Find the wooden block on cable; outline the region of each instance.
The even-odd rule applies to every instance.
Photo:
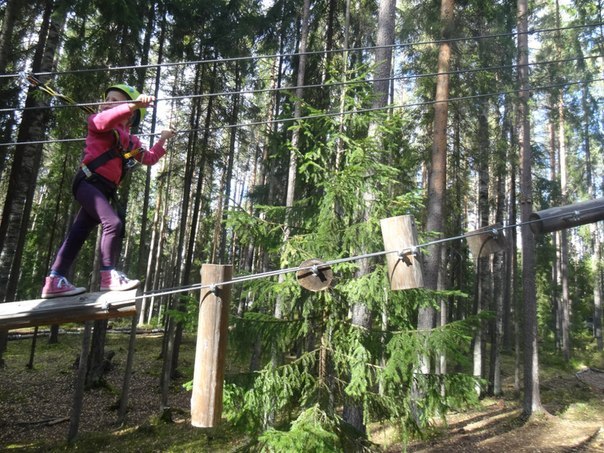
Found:
[[[136,316],[141,301],[136,298],[138,289],[127,291],[117,291],[85,293],[73,296],[10,302],[0,304],[0,330],[8,330],[18,328],[58,324],[70,322],[84,322],[90,320],[107,319]]]
[[[407,289],[420,288],[424,286],[421,255],[416,248],[418,243],[417,232],[414,218],[408,214],[399,216],[382,219],[380,221],[385,252],[393,252],[397,250],[398,254],[388,253],[386,257],[391,290],[403,290]]]

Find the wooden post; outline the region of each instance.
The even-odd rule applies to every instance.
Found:
[[[392,253],[387,254],[388,273],[391,289],[396,290],[416,288],[423,287],[423,276],[419,252],[414,249],[417,244],[417,233],[415,223],[413,217],[409,215],[400,216],[383,219],[380,221],[385,251],[398,251],[398,254]]]
[[[222,413],[222,399],[224,372],[226,353],[229,308],[231,296],[230,285],[219,286],[219,283],[231,280],[232,272],[232,265],[221,265],[203,264],[201,271],[201,277],[202,285],[216,285],[212,288],[206,288],[201,291],[198,327],[194,369],[193,388],[191,403],[191,422],[193,426],[208,428],[217,426],[220,421]]]
[[[74,441],[78,431],[84,396],[85,385],[91,341],[92,321],[86,321],[82,341],[82,349],[80,353],[80,357],[77,375],[75,385],[74,396],[70,418],[70,422],[68,434],[68,442],[70,443]]]
[[[130,384],[130,380],[132,373],[135,349],[136,333],[137,328],[138,316],[132,316],[128,352],[121,394],[118,415],[118,422],[121,427],[126,421],[126,417]]]

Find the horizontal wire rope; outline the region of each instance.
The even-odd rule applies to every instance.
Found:
[[[502,69],[513,70],[519,67],[518,63],[509,65],[491,66],[479,68],[456,70],[438,73],[434,72],[430,73],[405,75],[395,76],[386,78],[364,79],[354,79],[346,81],[331,82],[319,84],[312,84],[293,86],[242,90],[236,91],[226,91],[210,93],[193,94],[158,98],[155,102],[164,102],[191,99],[236,96],[277,92],[292,92],[298,89],[327,88],[344,86],[369,84],[386,81],[398,81],[428,78],[445,75],[452,76],[494,71]],[[0,109],[0,113],[6,113],[18,111],[91,107],[109,104],[113,104],[102,101],[96,102],[48,105],[24,107],[4,108]],[[595,59],[603,57],[604,55],[592,55],[588,56],[570,57],[569,58],[528,63],[528,66],[539,66],[551,64],[557,64],[585,60]],[[122,103],[118,101],[113,103],[117,104]],[[35,75],[39,76],[40,72]]]
[[[37,73],[38,76],[50,76],[133,69],[169,67],[187,65],[236,62],[240,61],[290,57],[302,55],[322,55],[330,53],[364,51],[385,48],[402,48],[414,46],[436,44],[444,42],[455,42],[515,36],[522,34],[536,34],[602,26],[604,23],[595,23],[543,29],[532,29],[526,32],[514,32],[454,38],[443,40],[422,41],[414,43],[407,42],[384,46],[371,46],[343,49],[337,49],[267,55],[223,58],[219,59],[123,66]],[[264,278],[302,270],[310,270],[362,259],[380,256],[391,253],[402,253],[398,251],[382,251],[325,262],[320,265],[295,267],[235,278],[229,281],[206,285],[191,285],[161,292],[163,290],[153,290],[135,298],[157,297],[205,288],[213,289],[216,285],[221,286]],[[220,126],[210,129],[214,130],[277,123],[376,111],[431,105],[441,102],[455,101],[514,93],[521,91],[516,89],[502,92],[482,94],[453,98],[443,101],[428,101],[398,105],[391,105],[381,108],[371,108],[340,112],[330,112],[302,117],[279,119]],[[466,238],[476,234],[485,234],[484,229],[462,235],[436,240],[409,248],[409,251],[438,244]],[[84,141],[84,138],[5,143],[0,143],[0,146],[78,142]],[[576,81],[529,88],[528,91],[538,91],[549,88],[596,82],[604,80],[600,78],[582,81]],[[538,219],[494,228],[490,231],[500,231],[539,222],[544,219]],[[255,93],[253,91],[236,93],[232,92],[201,95],[181,96],[185,98],[229,94],[229,95]],[[407,79],[434,76],[430,74],[389,78],[389,80]],[[474,69],[476,70],[453,71],[446,73],[451,75],[476,72],[487,69]],[[22,77],[23,73],[15,74],[0,74],[0,79]],[[266,89],[262,91],[283,91],[292,90],[298,87]],[[90,106],[104,104],[100,102],[96,103],[79,104],[74,106]],[[203,128],[177,131],[183,133],[196,132]],[[547,64],[551,62],[533,62],[528,65]],[[371,83],[379,80],[364,80],[359,83]],[[19,110],[20,109],[1,109],[0,112]],[[160,100],[178,100],[177,96]],[[161,134],[144,134],[140,136],[156,136]],[[70,107],[68,106],[50,106],[45,108]],[[588,56],[581,59],[596,58],[600,56]],[[322,85],[307,85],[308,89]],[[330,85],[344,85],[344,81]],[[501,66],[494,69],[504,69],[508,66]],[[566,59],[550,63],[562,62],[570,59]],[[510,69],[519,65],[509,65]],[[556,218],[552,216],[547,219]]]
[[[177,62],[155,63],[140,65],[110,66],[102,68],[95,68],[71,70],[66,71],[44,72],[38,73],[38,75],[50,76],[109,71],[119,71],[137,69],[147,69],[187,65],[195,65],[203,63],[207,64],[237,62],[249,60],[253,61],[257,60],[290,57],[294,57],[302,55],[322,55],[330,53],[336,53],[353,52],[391,48],[393,49],[425,45],[436,45],[445,42],[453,42],[470,41],[497,38],[515,36],[522,34],[535,34],[546,33],[585,28],[592,28],[604,25],[604,21],[599,23],[582,24],[540,29],[532,29],[525,32],[513,32],[499,33],[484,35],[476,35],[468,37],[462,37],[412,42],[399,43],[390,45],[376,46],[368,46],[311,51],[300,53],[298,52],[252,56],[229,57],[205,60],[195,60],[184,62]],[[4,78],[12,78],[19,77],[21,73],[14,73],[12,74],[0,74],[0,80]]]
[[[284,123],[298,121],[332,117],[373,112],[426,106],[459,101],[512,94],[524,91],[534,92],[553,88],[557,88],[583,84],[589,84],[595,82],[604,81],[604,78],[592,79],[551,84],[528,88],[523,90],[519,89],[515,89],[498,92],[455,97],[440,101],[424,101],[412,103],[400,104],[393,104],[383,107],[375,107],[344,111],[332,112],[328,112],[297,117],[279,118],[271,120],[254,121],[245,123],[228,124],[210,127],[209,130],[213,131],[220,130],[228,130],[234,128]],[[54,143],[84,142],[85,138],[79,138],[75,139],[66,139],[44,140],[13,142],[0,143],[0,146],[28,145]],[[203,131],[206,128],[198,128],[194,129],[183,129],[176,131],[181,134]],[[142,137],[158,136],[162,133],[143,133],[136,134]]]
[[[561,213],[543,218],[539,218],[509,225],[490,226],[459,235],[445,238],[438,239],[428,242],[408,247],[401,250],[380,251],[327,261],[320,264],[292,267],[275,270],[233,278],[231,280],[206,284],[196,284],[162,290],[152,290],[134,298],[135,299],[143,299],[151,297],[159,297],[186,292],[194,290],[209,289],[213,291],[219,286],[223,286],[232,285],[244,282],[277,276],[283,274],[307,270],[312,271],[333,266],[338,264],[381,256],[389,254],[396,253],[401,256],[408,253],[415,253],[418,249],[427,248],[436,245],[459,240],[491,232],[496,235],[505,230],[514,229],[549,220],[556,219],[569,216],[569,212],[561,212]],[[572,214],[579,215],[601,209],[600,207],[592,207],[576,211]]]

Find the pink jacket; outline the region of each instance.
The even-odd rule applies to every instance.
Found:
[[[137,136],[131,135],[129,129],[120,124],[131,116],[131,112],[127,104],[120,104],[116,107],[88,116],[88,133],[82,162],[86,165],[115,145],[114,129],[118,131],[122,145],[126,151],[131,140],[133,149],[141,148],[142,144]],[[113,158],[93,171],[118,185],[121,179],[122,171],[122,158]],[[150,150],[144,150],[133,158],[146,165],[153,165],[166,153],[165,149],[156,143]]]

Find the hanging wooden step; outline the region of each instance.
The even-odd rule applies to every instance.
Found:
[[[399,216],[381,219],[380,223],[385,251],[398,251],[398,254],[390,253],[386,255],[388,270],[388,275],[391,287],[391,290],[403,290],[407,289],[420,288],[424,286],[422,267],[422,260],[420,252],[416,248],[418,244],[417,230],[414,218],[410,215]]]

